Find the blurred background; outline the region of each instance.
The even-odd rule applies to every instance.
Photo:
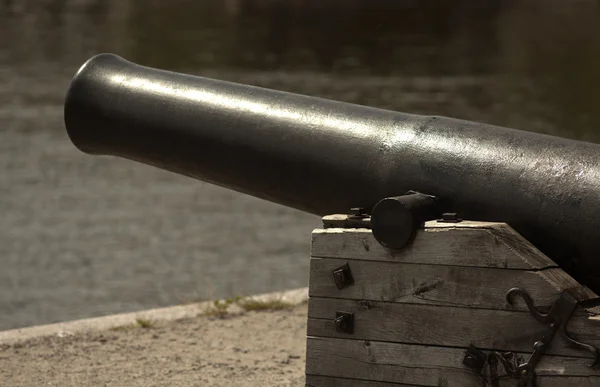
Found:
[[[76,150],[66,135],[62,119],[63,98],[73,74],[90,56],[108,51],[143,65],[411,113],[438,114],[595,142],[600,140],[600,8],[598,0],[481,1],[465,0],[166,0],[0,0],[0,311],[0,330],[215,298],[282,290],[307,286],[311,230],[321,224],[316,217],[136,163],[109,157],[91,157]]]

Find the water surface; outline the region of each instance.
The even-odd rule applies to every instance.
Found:
[[[94,157],[82,154],[68,141],[62,121],[62,101],[72,75],[93,54],[111,52],[144,65],[417,114],[438,114],[595,142],[600,141],[600,71],[600,7],[596,1],[335,1],[101,0],[4,0],[0,2],[0,294],[0,329],[4,329],[174,304],[201,299],[271,291],[307,285],[311,230],[321,223],[315,217],[140,164],[109,157]]]

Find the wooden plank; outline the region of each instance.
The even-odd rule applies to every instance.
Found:
[[[380,382],[356,379],[338,378],[314,375],[306,375],[306,387],[423,387],[423,386],[403,384],[387,382]]]
[[[354,379],[348,379],[310,375],[306,375],[306,387],[428,387],[426,386],[412,385],[386,382],[382,382]],[[596,377],[565,377],[551,376],[553,377],[537,376],[536,381],[538,387],[596,387],[600,386],[600,378]],[[516,381],[510,378],[505,378],[498,381],[497,387],[515,387]],[[463,387],[462,383],[454,386],[450,384],[443,387]],[[483,382],[479,386],[487,386]]]
[[[310,266],[310,277],[309,296],[409,303],[487,308],[494,309],[527,310],[525,303],[518,297],[514,307],[507,305],[506,294],[510,288],[518,286],[528,291],[535,301],[537,306],[550,306],[559,296],[562,289],[582,287],[562,270],[554,268],[543,271],[509,270],[490,268],[478,268],[440,265],[402,264],[390,262],[375,262],[327,258],[312,258]],[[355,284],[343,289],[338,289],[333,279],[332,271],[348,262]],[[581,298],[591,295],[582,289]],[[551,273],[557,270],[561,273]]]
[[[506,223],[500,222],[476,221],[470,220],[463,220],[459,222],[455,223],[451,222],[443,222],[435,220],[425,222],[425,229],[437,228],[441,229],[446,228],[450,228],[454,229],[459,228],[474,228],[478,229],[485,228],[493,228],[501,226],[506,225]]]
[[[420,346],[358,341],[309,337],[307,341],[306,372],[311,374],[338,377],[342,376],[351,378],[400,383],[415,384],[425,386],[448,386],[481,387],[481,381],[472,371],[465,367],[461,367],[462,358],[455,349],[430,347],[429,351]],[[436,357],[431,358],[432,354]]]
[[[456,227],[430,228],[418,231],[413,243],[402,250],[387,250],[379,244],[368,229],[349,229],[335,228],[314,230],[312,234],[312,257],[337,258],[408,263],[413,263],[479,267],[490,267],[527,270],[557,267],[557,265],[540,252],[527,241],[507,227],[496,226],[495,228],[460,228]]]
[[[503,351],[528,352],[532,351],[534,341],[542,337],[546,328],[526,312],[396,303],[322,298],[311,297],[309,301],[308,314],[308,336],[333,337],[430,345],[465,347],[472,344],[479,348],[495,349]],[[599,321],[582,316],[573,316],[569,324],[569,332],[574,339],[600,348]],[[354,335],[335,332],[334,320],[336,311],[354,312]],[[561,337],[556,336],[554,345],[547,350],[549,354],[583,357],[589,357],[589,353],[567,347]]]
[[[533,267],[537,268],[541,268],[553,266],[558,266],[557,263],[544,254],[536,247],[507,224],[503,223],[489,228],[489,232],[494,236],[494,240],[503,244],[516,255]]]
[[[328,227],[324,228],[371,228],[371,219],[368,215],[363,218],[357,218],[348,214],[331,214],[322,217],[322,223]],[[506,225],[506,223],[500,222],[474,221],[470,220],[463,220],[459,222],[446,222],[435,220],[425,222],[424,228],[491,228]]]
[[[483,380],[470,369],[461,364],[465,353],[465,349],[389,343],[370,341],[307,337],[307,374],[352,378],[375,381],[413,384],[425,386],[450,386],[479,387],[483,385]],[[575,358],[551,356],[543,356],[535,372],[547,382],[552,379],[558,379],[563,382],[568,381],[561,386],[580,386],[580,384],[572,384],[573,381],[587,381],[591,375],[600,375],[600,373],[586,366],[586,360]],[[528,358],[530,354],[518,353],[524,358]],[[504,375],[503,370],[498,370],[498,375]],[[510,380],[511,386],[515,386],[515,380]],[[567,376],[578,377],[569,380]]]
[[[342,214],[326,215],[322,219],[323,224],[323,228],[364,228],[371,229],[371,221],[370,217],[353,217],[346,215]]]
[[[600,377],[538,377],[537,382],[537,387],[596,387],[600,386]],[[515,387],[514,381],[504,380],[498,387]]]

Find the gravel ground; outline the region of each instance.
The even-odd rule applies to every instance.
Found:
[[[146,328],[136,327],[81,334],[45,337],[11,344],[0,344],[0,380],[3,386],[95,386],[215,386],[304,386],[307,304],[302,304],[291,309],[268,312],[251,312],[222,319],[203,316],[156,324]]]

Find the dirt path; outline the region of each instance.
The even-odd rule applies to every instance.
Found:
[[[21,342],[0,344],[0,386],[228,386],[303,386],[304,380],[307,305],[301,304],[286,310],[255,312],[230,315],[225,318],[208,317],[204,315],[172,321],[150,322],[149,327],[143,319],[134,324],[93,332],[67,333],[30,339]]]

